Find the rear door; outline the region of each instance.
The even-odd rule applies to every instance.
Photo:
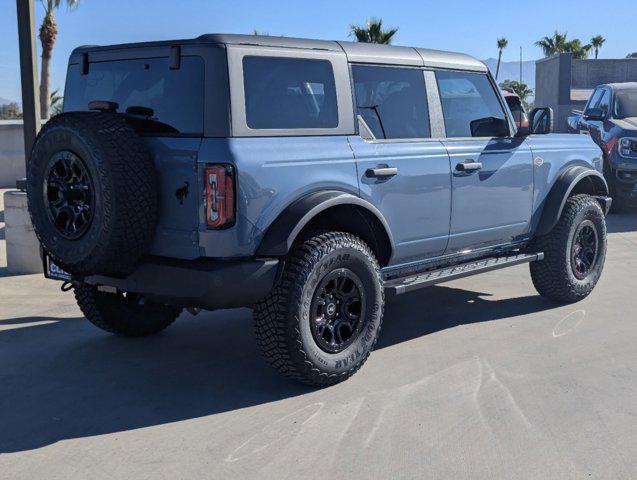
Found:
[[[159,216],[153,244],[149,253],[178,258],[195,258],[200,255],[197,244],[198,210],[197,157],[204,129],[204,59],[198,55],[190,55],[184,50],[178,64],[174,65],[167,48],[136,52],[134,48],[126,58],[116,57],[108,52],[91,55],[87,73],[83,73],[79,63],[70,63],[68,72],[63,111],[83,111],[88,109],[88,102],[95,100],[104,100],[118,103],[117,113],[127,114],[127,120],[144,140],[152,155],[158,177]]]
[[[444,142],[450,156],[452,175],[452,196],[450,237],[447,252],[452,253],[509,243],[525,236],[529,231],[533,197],[533,159],[531,150],[523,139],[512,137],[512,129],[501,99],[497,94],[487,73],[452,71],[437,71],[436,75],[444,119],[446,135]]]
[[[376,206],[382,213],[389,224],[395,241],[394,263],[401,263],[442,254],[447,246],[451,208],[451,186],[449,158],[442,142],[432,139],[428,107],[428,100],[423,70],[418,68],[366,65],[351,65],[356,111],[375,138],[350,137],[350,143],[357,162],[361,196]]]

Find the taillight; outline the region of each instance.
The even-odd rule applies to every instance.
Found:
[[[205,178],[206,223],[208,228],[222,228],[230,226],[234,224],[235,218],[234,193],[234,171],[231,165],[218,165],[206,166],[204,170]]]

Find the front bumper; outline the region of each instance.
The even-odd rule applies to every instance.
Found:
[[[281,260],[270,258],[235,260],[201,259],[192,261],[176,260],[157,257],[152,257],[144,260],[134,272],[125,278],[118,278],[96,275],[83,278],[82,281],[92,285],[110,287],[123,291],[143,294],[148,298],[158,302],[186,307],[192,307],[210,310],[240,307],[249,307],[266,297],[273,287],[278,278],[282,264]]]

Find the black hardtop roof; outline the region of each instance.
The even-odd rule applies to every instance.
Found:
[[[72,55],[98,51],[119,50],[131,48],[160,47],[179,45],[221,44],[226,45],[239,45],[320,50],[338,52],[344,52],[350,62],[411,65],[479,71],[486,72],[487,68],[482,62],[466,54],[419,48],[340,41],[332,41],[273,36],[230,34],[206,34],[192,39],[171,40],[111,45],[106,46],[90,45],[82,46],[75,49]]]

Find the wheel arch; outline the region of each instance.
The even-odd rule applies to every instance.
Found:
[[[388,223],[378,209],[368,202],[354,195],[341,191],[329,190],[309,194],[295,201],[287,207],[269,226],[257,250],[257,254],[261,256],[285,256],[289,251],[297,238],[305,231],[312,229],[328,229],[348,232],[357,235],[369,245],[376,255],[381,266],[387,265],[392,257],[394,249],[394,243]]]
[[[554,184],[546,198],[538,224],[536,231],[536,235],[543,235],[551,231],[558,222],[568,198],[577,194],[588,194],[595,197],[599,201],[603,211],[607,213],[610,207],[609,189],[606,181],[601,173],[588,167],[577,165],[569,168],[560,175]]]

